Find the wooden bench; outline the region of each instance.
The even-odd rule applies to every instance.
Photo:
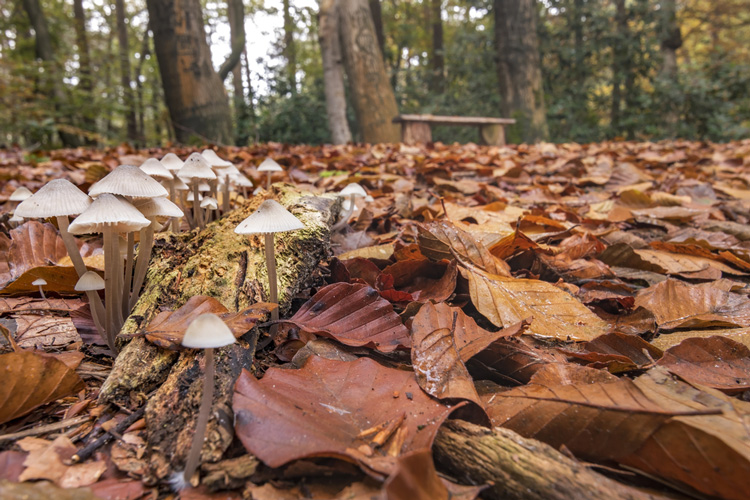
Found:
[[[403,114],[395,117],[392,122],[401,124],[401,141],[406,144],[424,143],[432,141],[431,125],[455,125],[478,126],[480,134],[480,143],[492,145],[505,145],[505,135],[504,126],[517,123],[515,119],[484,117],[469,117]]]

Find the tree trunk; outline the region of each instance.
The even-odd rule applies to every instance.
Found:
[[[284,47],[283,52],[287,62],[287,77],[290,93],[295,94],[297,89],[296,74],[297,69],[296,52],[296,48],[294,42],[294,35],[295,25],[291,13],[290,0],[283,0],[284,39]]]
[[[373,20],[376,36],[377,36],[378,44],[381,54],[385,58],[385,39],[382,14],[381,0],[369,0],[369,4]]]
[[[222,83],[212,65],[210,50],[206,41],[202,13],[199,0],[146,0],[153,31],[154,43],[167,105],[177,140],[185,144],[196,138],[203,141],[227,144],[233,139],[229,105]]]
[[[127,126],[127,139],[134,143],[138,141],[138,135],[134,97],[131,85],[131,72],[129,54],[129,43],[127,31],[127,26],[125,23],[126,13],[125,11],[124,0],[116,0],[115,5],[117,30],[118,36],[121,83],[123,94],[123,102]]]
[[[502,101],[502,112],[504,117],[515,118],[520,139],[528,143],[546,139],[548,135],[541,72],[541,67],[536,27],[536,2],[532,0],[494,0],[495,35],[498,77]],[[511,126],[511,136],[515,134]]]
[[[352,139],[346,116],[346,104],[339,32],[339,0],[320,0],[319,27],[319,36],[323,65],[326,101],[326,108],[332,144],[345,144]]]
[[[430,0],[430,21],[432,37],[431,58],[429,62],[431,73],[430,84],[430,88],[433,93],[442,93],[444,89],[444,56],[443,33],[441,0]]]
[[[367,0],[348,0],[340,3],[341,43],[343,51],[346,71],[357,118],[363,141],[371,143],[390,142],[398,142],[400,134],[399,127],[391,121],[398,113],[397,104],[378,45],[373,20]]]
[[[662,64],[660,72],[661,82],[666,91],[668,107],[664,117],[667,133],[672,137],[676,136],[679,119],[678,107],[679,91],[677,84],[677,51],[682,45],[681,31],[677,20],[675,0],[662,0],[660,4],[661,46]]]
[[[82,0],[73,0],[74,24],[79,60],[79,87],[87,103],[82,110],[82,119],[84,128],[93,134],[96,130],[96,124],[92,109],[93,105],[93,89],[90,57],[90,53],[86,28],[86,18]],[[95,142],[89,137],[85,137],[85,143],[90,145]]]
[[[490,487],[482,492],[482,498],[504,500],[597,500],[605,498],[611,500],[656,500],[664,497],[660,495],[654,495],[619,483],[593,471],[584,465],[541,442],[523,437],[510,430],[499,427],[491,430],[460,420],[450,420],[441,427],[434,442],[433,451],[438,469],[462,480],[477,484],[491,483]]]
[[[145,120],[145,116],[146,105],[144,101],[144,90],[141,78],[143,67],[146,58],[150,53],[149,36],[150,26],[147,25],[143,35],[142,43],[140,51],[140,57],[134,75],[134,80],[136,84],[137,94],[137,128],[138,144],[146,144]]]
[[[227,0],[227,11],[230,28],[230,35],[231,51],[224,62],[221,66],[218,73],[221,80],[224,81],[230,72],[239,66],[241,58],[246,42],[246,38],[244,25],[245,17],[243,0]]]
[[[613,79],[612,83],[611,124],[612,131],[616,134],[621,131],[622,99],[623,101],[622,86],[628,72],[628,54],[627,45],[629,36],[627,22],[627,13],[625,0],[615,0],[615,22],[617,35],[614,39],[613,48],[613,64],[612,69]]]

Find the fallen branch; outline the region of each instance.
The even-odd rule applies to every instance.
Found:
[[[78,463],[83,461],[90,457],[95,451],[115,437],[121,435],[125,430],[142,417],[145,411],[145,405],[129,415],[118,424],[114,428],[104,432],[104,434],[82,448],[75,454],[71,458],[72,463]]]
[[[64,429],[76,425],[84,423],[91,419],[92,417],[88,415],[75,417],[55,423],[30,428],[26,430],[8,434],[0,435],[0,441],[14,440],[26,437],[39,435]]]

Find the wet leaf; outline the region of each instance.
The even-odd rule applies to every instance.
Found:
[[[677,345],[686,339],[695,337],[704,338],[718,335],[740,343],[750,348],[750,328],[745,328],[722,329],[700,330],[680,331],[662,334],[652,341],[651,344],[663,350],[666,350],[673,346]]]
[[[346,345],[371,347],[384,352],[390,352],[396,349],[409,347],[411,343],[408,332],[390,303],[381,297],[376,290],[366,285],[360,284],[335,283],[322,288],[298,310],[294,316],[282,322],[284,331],[289,332],[290,328],[295,327],[305,332],[333,338]]]
[[[271,467],[277,467],[296,459],[315,456],[340,457],[357,463],[368,471],[386,475],[394,470],[397,457],[408,452],[429,448],[442,421],[451,410],[430,398],[420,389],[411,372],[387,368],[366,357],[353,362],[328,360],[312,356],[300,370],[269,369],[260,382],[244,370],[236,385],[233,402],[235,414],[235,431],[247,450]],[[379,445],[373,443],[380,434],[379,440]]]
[[[9,353],[0,355],[0,369],[3,382],[0,386],[0,424],[23,415],[42,405],[79,391],[83,387],[83,383],[76,373],[62,362],[56,359],[26,351]]]

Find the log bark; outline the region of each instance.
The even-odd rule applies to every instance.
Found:
[[[156,390],[148,399],[146,411],[149,469],[145,481],[150,482],[163,479],[184,464],[191,442],[201,395],[204,355],[191,350],[172,352],[152,345],[139,335],[159,311],[177,309],[194,295],[207,295],[215,298],[233,312],[268,298],[268,288],[263,249],[259,239],[235,234],[233,229],[257,208],[263,200],[255,198],[202,230],[179,235],[169,233],[157,239],[144,290],[121,332],[120,341],[125,344],[100,392],[100,403],[114,402],[131,407],[142,405],[146,393]],[[328,255],[330,230],[341,204],[333,198],[315,197],[287,185],[275,185],[275,197],[305,224],[305,229],[276,235],[276,249],[279,285],[279,303],[282,316],[289,309],[291,299],[299,290],[310,286],[319,262]],[[231,400],[234,382],[243,368],[251,368],[258,332],[255,328],[232,346],[216,350],[216,385],[212,411],[201,456],[202,463],[218,461],[232,441],[233,427]],[[136,335],[131,341],[122,340],[129,335]]]
[[[491,430],[460,420],[452,420],[443,425],[437,435],[433,447],[437,468],[459,479],[467,480],[473,484],[493,483],[491,487],[483,491],[483,498],[510,500],[599,500],[603,498],[610,500],[654,500],[661,497],[624,485],[599,474],[541,442],[524,438],[509,429],[497,428]]]

